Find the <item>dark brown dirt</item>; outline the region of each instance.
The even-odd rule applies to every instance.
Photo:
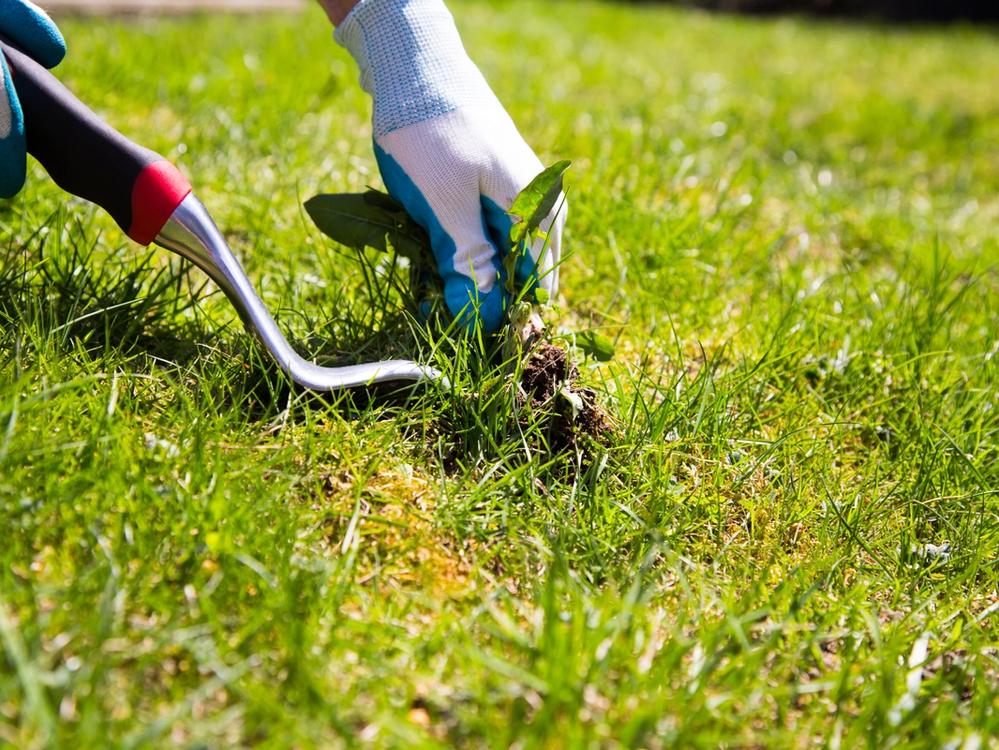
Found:
[[[531,406],[539,410],[550,409],[548,429],[549,449],[556,454],[579,451],[587,454],[592,447],[606,442],[613,430],[610,418],[600,404],[595,391],[578,385],[579,371],[566,350],[547,342],[541,342],[534,347],[524,368],[522,386]],[[566,388],[576,397],[581,405],[574,410],[573,405],[569,398],[559,392]]]
[[[523,387],[534,403],[543,403],[552,398],[564,383],[573,384],[578,378],[578,370],[566,351],[549,343],[540,343],[530,353],[523,375]]]

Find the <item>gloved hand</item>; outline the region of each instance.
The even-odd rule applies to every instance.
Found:
[[[66,54],[65,42],[57,27],[41,9],[26,0],[0,0],[0,36],[48,68],[56,66]],[[9,198],[16,194],[24,184],[26,170],[26,140],[22,113],[5,58],[0,53],[0,198]]]
[[[519,192],[544,168],[465,51],[453,19],[442,0],[361,0],[337,28],[335,39],[350,51],[361,69],[361,85],[373,98],[373,123],[376,158],[387,189],[429,234],[448,309],[469,329],[474,329],[477,313],[485,333],[499,329],[509,304],[503,259],[512,249],[509,237],[511,223],[506,213]],[[542,256],[543,242],[538,242],[515,268],[516,286],[537,284],[553,297],[557,287],[558,265],[565,214],[564,205],[557,218],[550,215],[542,228],[549,233],[549,246]]]

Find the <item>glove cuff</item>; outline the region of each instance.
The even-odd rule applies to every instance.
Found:
[[[373,123],[375,137],[443,115],[461,107],[487,102],[494,97],[483,77],[465,51],[453,18],[442,0],[361,0],[335,31],[335,40],[350,52],[360,68],[362,88],[372,96],[374,104]]]

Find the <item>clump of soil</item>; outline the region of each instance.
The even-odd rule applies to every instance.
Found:
[[[522,384],[525,390],[535,404],[544,403],[551,399],[565,383],[574,383],[578,378],[578,369],[569,357],[568,352],[546,341],[537,345],[529,354],[527,362],[524,368]]]
[[[610,435],[612,427],[609,417],[598,401],[596,392],[578,384],[579,372],[567,351],[549,342],[538,342],[529,352],[523,371],[521,384],[524,396],[533,408],[540,410],[550,409],[548,429],[549,447],[553,453],[582,450],[585,454],[594,443],[603,443]]]

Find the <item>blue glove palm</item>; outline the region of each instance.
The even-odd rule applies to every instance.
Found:
[[[47,67],[54,67],[62,60],[66,52],[65,42],[57,27],[41,9],[26,0],[0,0],[0,36]],[[0,198],[9,198],[16,194],[24,184],[26,168],[26,139],[22,112],[6,61],[0,53]]]

